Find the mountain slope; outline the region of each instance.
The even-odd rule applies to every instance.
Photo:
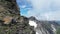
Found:
[[[39,20],[35,19],[35,17],[31,17],[29,18],[29,21],[34,21],[32,22],[32,25],[29,26],[32,26],[33,25],[35,28],[34,28],[36,32],[36,34],[58,34],[58,33],[60,34],[59,32],[60,32],[60,29],[58,29],[60,27],[60,24],[58,24],[58,22],[55,21],[39,21]],[[33,24],[33,22],[38,25],[35,27],[35,25]],[[31,23],[30,23],[31,24]]]

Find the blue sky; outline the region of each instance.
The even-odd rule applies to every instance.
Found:
[[[30,3],[25,0],[17,0],[17,2],[20,8],[20,12],[21,10],[20,14],[24,16],[28,16],[27,15],[28,10],[32,9],[32,7]]]
[[[28,17],[33,16],[37,18],[39,20],[60,20],[60,0],[17,0],[17,2],[20,8],[21,14],[22,15]]]

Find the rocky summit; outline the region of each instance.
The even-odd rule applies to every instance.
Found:
[[[30,26],[28,23],[29,19],[23,16],[20,16],[20,13],[19,8],[16,2],[16,0],[0,0],[0,34],[35,34],[34,29],[33,28],[35,27]]]

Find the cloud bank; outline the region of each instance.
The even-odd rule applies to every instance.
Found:
[[[39,20],[60,20],[60,0],[28,0],[29,3],[30,1],[33,8],[34,9],[29,10],[28,11],[28,16],[26,17],[30,16],[34,16]]]

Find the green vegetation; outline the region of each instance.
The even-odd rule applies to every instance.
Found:
[[[60,34],[60,28],[57,29],[57,34]]]
[[[16,29],[16,28],[15,24],[13,27],[12,25],[12,28],[8,26],[0,26],[0,34],[11,34],[15,33]]]

